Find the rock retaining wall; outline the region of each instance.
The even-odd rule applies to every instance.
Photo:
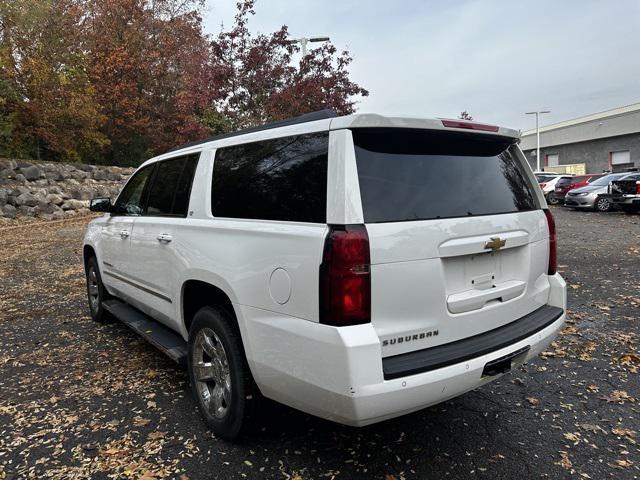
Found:
[[[90,199],[98,197],[115,197],[134,169],[109,166],[97,166],[81,164],[72,164],[37,162],[6,159],[0,159],[0,220],[13,219],[23,217],[39,217],[43,219],[60,219],[87,212]]]

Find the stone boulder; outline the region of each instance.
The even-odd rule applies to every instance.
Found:
[[[12,205],[8,204],[2,207],[3,215],[8,218],[15,218],[17,213],[17,209]]]
[[[40,179],[43,174],[41,170],[37,167],[33,165],[19,169],[20,173],[24,176],[27,181],[34,181]]]
[[[26,216],[35,216],[37,210],[38,209],[34,206],[21,205],[17,207],[17,212],[19,215]]]
[[[46,201],[51,204],[54,205],[58,206],[62,204],[64,200],[63,199],[59,194],[51,193],[49,193],[46,197]]]
[[[15,179],[16,173],[14,169],[4,168],[6,169],[0,169],[0,178],[5,179]]]
[[[49,170],[51,171],[46,171],[45,176],[47,179],[55,181],[60,181],[64,180],[64,177],[60,171],[54,170]]]
[[[92,173],[92,178],[95,180],[100,181],[104,181],[108,179],[108,175],[106,171],[102,169],[95,169]]]
[[[34,195],[30,193],[22,193],[17,196],[15,202],[17,206],[34,207],[38,204],[38,198]]]
[[[94,197],[93,196],[93,192],[91,189],[84,187],[79,187],[81,188],[76,188],[71,191],[71,196],[73,199],[82,200],[89,200]]]
[[[13,170],[17,169],[17,163],[15,160],[7,159],[2,158],[1,160],[0,158],[0,170],[8,169]]]
[[[66,211],[71,210],[80,210],[80,209],[88,207],[89,203],[88,201],[85,201],[73,199],[70,199],[65,201],[62,205],[62,209]]]

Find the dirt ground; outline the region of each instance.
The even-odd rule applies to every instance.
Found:
[[[366,479],[555,478],[627,479],[640,478],[640,351],[640,215],[584,213],[554,208],[559,234],[560,268],[569,286],[569,322],[557,341],[540,358],[478,390],[417,413],[361,429],[340,426],[281,406],[268,405],[252,436],[238,445],[216,439],[204,428],[189,392],[186,373],[119,323],[99,327],[90,320],[85,296],[81,244],[87,218],[0,230],[0,479],[45,478],[64,479],[87,478],[199,479],[204,478]]]

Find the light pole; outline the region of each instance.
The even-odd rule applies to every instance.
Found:
[[[537,141],[536,154],[536,158],[537,166],[536,171],[540,171],[540,146],[539,123],[539,115],[541,114],[550,113],[550,111],[535,111],[531,112],[525,112],[525,114],[535,114],[536,120],[536,135]]]
[[[288,43],[300,43],[303,57],[307,56],[307,47],[308,43],[313,42],[321,42],[330,41],[330,37],[300,37],[302,38],[288,40]]]

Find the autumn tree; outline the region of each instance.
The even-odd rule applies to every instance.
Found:
[[[269,35],[251,35],[247,25],[249,17],[254,14],[255,0],[246,0],[238,3],[238,12],[231,30],[220,33],[212,42],[211,65],[212,75],[220,84],[220,97],[213,103],[204,121],[213,131],[223,131],[260,124],[272,120],[276,120],[327,108],[333,109],[340,114],[348,114],[354,111],[357,97],[369,95],[367,91],[351,81],[348,76],[348,67],[352,59],[346,51],[339,54],[333,45],[327,44],[312,50],[294,66],[292,58],[294,54],[299,52],[299,47],[290,42],[286,25]]]
[[[193,1],[108,0],[92,2],[86,26],[89,48],[92,53],[91,77],[96,89],[96,95],[106,117],[102,130],[111,141],[111,146],[104,151],[106,163],[131,164],[180,142],[205,135],[208,131],[200,122],[196,106],[203,101],[202,90],[206,99],[206,83],[204,79],[208,58],[208,42],[201,29],[201,19],[197,9],[200,3]]]
[[[77,27],[83,14],[83,4],[74,0],[40,1],[36,0],[0,1],[0,111],[4,119],[4,140],[0,146],[0,150],[5,154],[22,154],[53,159],[61,158],[75,160],[101,149],[109,140],[99,131],[103,116],[94,100],[94,89],[87,72],[87,53],[84,49],[80,31]],[[7,118],[12,124],[8,127]]]
[[[203,0],[0,0],[0,154],[125,165],[134,165],[177,144],[214,134],[329,107],[342,114],[354,112],[357,98],[368,92],[349,80],[348,69],[351,59],[347,52],[338,52],[332,44],[326,44],[298,60],[298,47],[290,42],[286,25],[271,34],[251,34],[246,23],[254,11],[254,0],[239,1],[237,15],[230,29],[211,37],[203,32],[201,14]]]

